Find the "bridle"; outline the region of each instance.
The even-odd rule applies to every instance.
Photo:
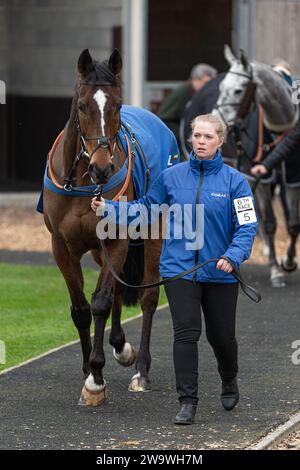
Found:
[[[88,137],[84,136],[81,130],[80,123],[78,117],[77,117],[76,121],[76,125],[79,136],[80,137],[81,147],[83,151],[85,156],[90,160],[96,151],[100,148],[109,149],[111,155],[111,159],[113,159],[113,153],[116,142],[118,136],[118,132],[120,128],[120,126],[118,126],[118,131],[111,137],[106,136]],[[94,141],[95,139],[98,143],[98,144],[93,150],[91,154],[88,151],[86,145],[86,141]],[[109,143],[114,142],[113,148]]]
[[[253,80],[253,71],[251,66],[250,74],[246,74],[232,71],[227,71],[229,73],[245,77],[249,80],[241,103],[236,103],[226,102],[219,105],[216,104],[214,108],[218,111],[222,119],[232,133],[235,141],[238,161],[237,168],[240,169],[241,156],[244,155],[250,162],[252,166],[260,162],[262,159],[264,151],[268,151],[279,143],[287,134],[287,132],[283,133],[271,142],[267,144],[264,144],[263,139],[263,118],[264,114],[262,106],[258,104],[258,149],[255,157],[251,158],[242,144],[242,140],[241,136],[242,130],[240,125],[242,121],[246,116],[250,110],[253,103],[256,104],[255,101],[256,84]],[[225,117],[220,109],[226,106],[239,106],[236,118],[234,124],[231,126],[228,125]],[[257,175],[252,189],[253,195],[263,175]]]
[[[238,107],[237,115],[235,121],[234,126],[239,124],[244,117],[246,116],[249,111],[251,106],[255,101],[256,84],[253,80],[253,72],[251,67],[249,74],[238,72],[230,71],[226,72],[246,78],[249,80],[247,84],[245,92],[242,100],[240,103],[232,102],[226,102],[219,104],[216,103],[214,107],[217,110],[225,124],[226,124],[229,128],[233,126],[229,126],[224,115],[221,110],[224,107],[229,106]]]
[[[96,152],[99,148],[108,149],[110,153],[110,159],[113,160],[114,156],[113,154],[115,149],[116,144],[118,141],[119,137],[118,133],[121,128],[120,116],[117,132],[112,136],[104,136],[88,137],[84,136],[80,126],[79,118],[77,113],[75,122],[80,141],[81,147],[80,151],[75,158],[73,162],[71,170],[68,176],[64,178],[65,183],[64,188],[66,191],[70,190],[74,181],[74,176],[76,172],[77,167],[81,159],[84,158],[89,162],[91,161],[92,157]],[[112,86],[112,84],[108,82],[100,81],[94,81],[90,82],[82,80],[79,81],[79,86],[83,85],[102,86]],[[87,148],[86,141],[97,141],[98,143],[93,150],[92,153],[89,153]],[[99,191],[96,193],[99,194]]]
[[[243,155],[253,163],[253,162],[242,145],[241,133],[241,129],[240,125],[242,121],[246,116],[250,110],[252,105],[256,105],[255,98],[255,94],[257,86],[253,79],[253,71],[251,66],[249,74],[245,73],[230,71],[227,72],[236,75],[241,76],[248,79],[245,92],[242,101],[239,103],[229,102],[225,102],[221,104],[216,104],[214,107],[218,112],[220,116],[228,128],[230,133],[232,132],[236,147],[238,163],[238,170],[240,166],[240,160]],[[224,115],[220,109],[227,106],[239,107],[238,109],[234,124],[229,126],[227,121]]]
[[[79,152],[73,161],[69,175],[63,179],[64,183],[63,185],[57,180],[52,167],[52,162],[55,152],[65,130],[62,130],[56,139],[49,153],[48,160],[48,168],[50,179],[56,189],[65,191],[71,195],[75,192],[80,193],[84,195],[89,194],[100,197],[103,192],[103,184],[96,185],[94,190],[84,188],[86,187],[78,187],[74,184],[76,181],[75,175],[78,165],[82,158],[85,158],[89,163],[92,156],[98,148],[110,148],[110,142],[114,140],[116,144],[120,142],[120,149],[122,145],[120,140],[119,131],[121,131],[123,135],[127,152],[128,164],[126,164],[127,168],[127,173],[123,184],[118,193],[114,196],[113,200],[117,200],[124,195],[129,185],[136,151],[135,148],[137,142],[133,133],[122,124],[119,115],[119,123],[117,132],[111,137],[106,136],[92,137],[84,137],[81,131],[79,120],[77,115],[75,122],[80,139],[81,147]],[[81,80],[78,85],[111,86],[113,85],[111,83],[99,81],[88,82]],[[98,140],[98,146],[93,150],[92,154],[89,154],[85,142],[89,140]],[[113,156],[114,144],[111,154],[111,159]],[[127,137],[126,131],[129,135]]]

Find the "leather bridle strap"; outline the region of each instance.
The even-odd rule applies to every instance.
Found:
[[[118,200],[121,196],[125,194],[129,184],[131,176],[133,164],[133,159],[135,155],[135,138],[133,134],[131,134],[131,138],[132,148],[129,142],[129,139],[124,132],[124,137],[126,141],[127,150],[128,156],[128,168],[126,177],[122,187],[113,200]],[[72,190],[76,190],[76,187],[71,186],[67,189],[67,185],[63,185],[58,182],[54,174],[52,166],[52,162],[54,154],[62,136],[64,130],[62,130],[55,140],[53,145],[49,153],[48,162],[48,166],[49,176],[52,181],[57,188],[64,190],[67,192],[71,192]]]
[[[285,138],[289,131],[284,132],[278,136],[273,141],[268,144],[264,144],[264,111],[261,105],[259,106],[258,125],[258,150],[256,155],[254,159],[253,160],[254,163],[258,163],[261,162],[263,155],[264,150],[268,151],[275,146],[281,141]]]
[[[228,73],[246,78],[249,80],[243,99],[241,103],[233,102],[227,102],[220,104],[216,103],[214,107],[219,113],[226,126],[227,124],[226,120],[221,110],[221,108],[228,106],[239,107],[237,115],[237,119],[244,117],[246,111],[246,107],[249,108],[253,99],[256,85],[253,81],[253,72],[251,66],[250,74],[243,73],[231,71],[229,69]]]

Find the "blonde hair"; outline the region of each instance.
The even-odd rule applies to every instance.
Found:
[[[198,122],[207,122],[213,124],[215,128],[216,132],[219,137],[225,141],[226,140],[227,128],[224,122],[217,116],[211,113],[209,114],[200,115],[193,119],[191,123],[192,132],[194,130],[195,126]]]

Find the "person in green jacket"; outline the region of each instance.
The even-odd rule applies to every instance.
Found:
[[[177,140],[180,152],[181,152],[179,138],[179,131],[180,121],[186,105],[195,93],[201,89],[206,83],[217,75],[217,70],[208,64],[203,63],[199,63],[192,68],[188,81],[175,89],[168,95],[162,103],[160,108],[159,115],[160,119],[167,125],[174,134]]]

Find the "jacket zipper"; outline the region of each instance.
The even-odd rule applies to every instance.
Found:
[[[199,204],[200,200],[200,193],[203,182],[204,174],[204,170],[202,164],[200,167],[200,178],[198,186],[196,198],[195,217],[195,221],[197,221],[197,205]],[[198,264],[199,260],[199,249],[196,249],[195,256],[195,266]],[[197,272],[196,270],[193,276],[193,282],[196,282],[197,278]],[[197,231],[196,233],[196,241],[197,239]],[[196,225],[196,231],[197,229],[197,223]]]

